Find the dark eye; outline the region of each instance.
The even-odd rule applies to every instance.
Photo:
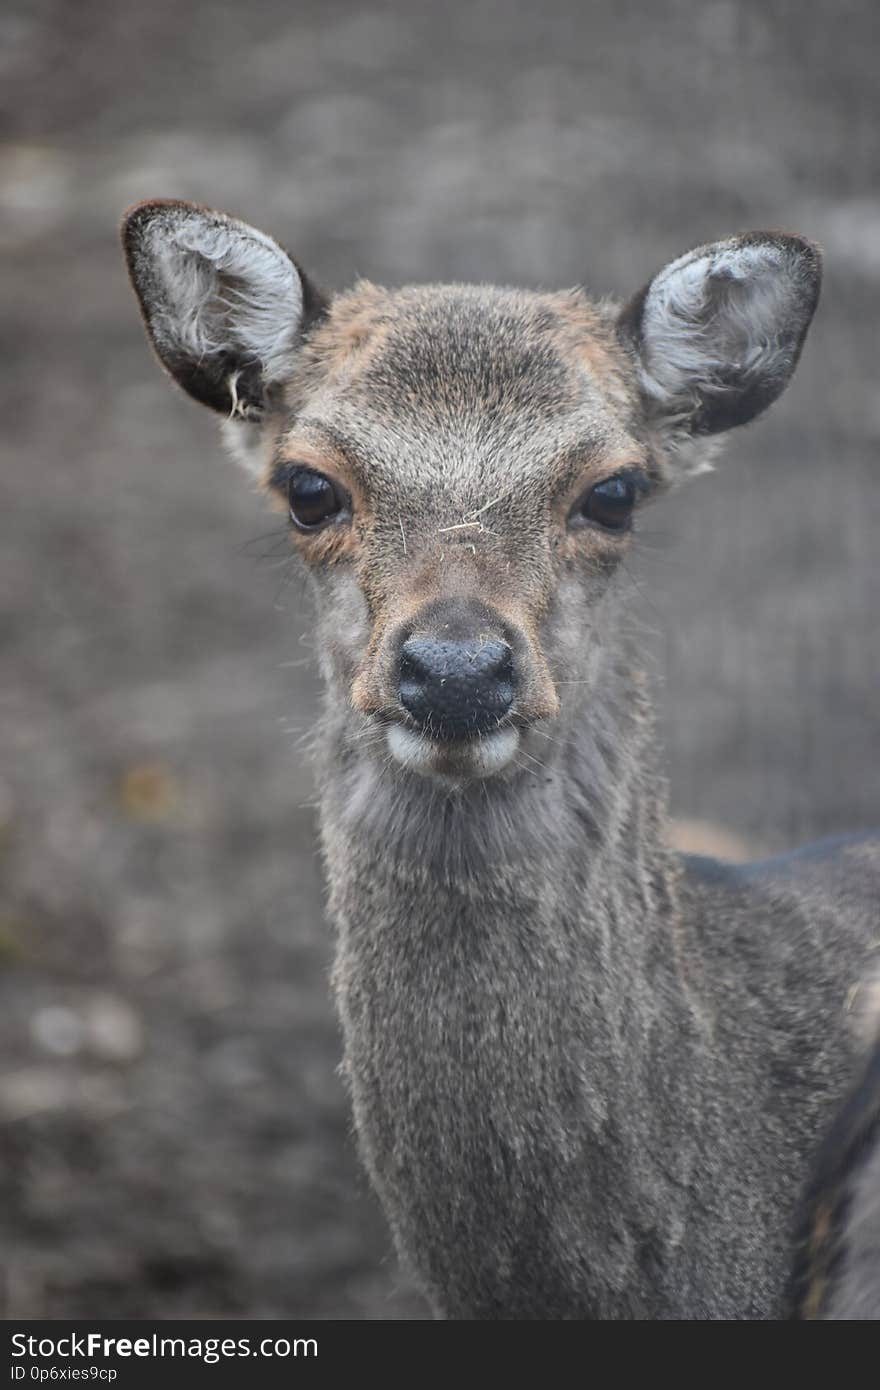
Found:
[[[337,487],[328,477],[313,470],[304,467],[296,469],[291,473],[288,484],[288,495],[290,515],[295,525],[302,530],[313,530],[334,519],[345,509],[346,503]]]
[[[630,528],[633,511],[640,494],[645,490],[645,484],[641,474],[634,472],[616,474],[595,485],[577,507],[573,518],[594,522],[608,531],[622,532]]]

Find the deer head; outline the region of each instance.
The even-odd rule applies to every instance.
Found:
[[[332,699],[361,739],[364,754],[448,783],[518,775],[517,754],[538,726],[564,725],[585,708],[613,652],[624,600],[619,568],[636,539],[640,509],[657,493],[707,465],[716,435],[755,417],[780,395],[794,371],[818,297],[822,266],[817,248],[795,235],[755,232],[699,247],[662,269],[624,308],[591,301],[580,290],[546,293],[447,284],[385,290],[364,282],[330,299],[319,293],[285,251],[262,232],[220,213],[176,201],[137,204],[124,219],[122,240],[152,345],[164,366],[190,395],[224,415],[227,441],[289,515],[291,537],[318,595],[318,650]]]

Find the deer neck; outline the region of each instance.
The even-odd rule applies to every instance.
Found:
[[[323,776],[322,825],[331,887],[330,912],[339,932],[335,984],[345,1038],[345,1062],[363,1154],[404,1254],[412,1260],[437,1307],[454,1316],[535,1316],[535,1287],[544,1288],[545,1316],[595,1316],[663,1309],[654,1269],[682,1239],[688,1171],[698,1163],[700,1072],[706,1063],[699,1019],[681,963],[690,955],[677,909],[675,861],[664,845],[664,786],[653,770],[653,726],[640,678],[617,667],[572,744],[548,743],[539,767],[525,762],[521,775],[451,793],[408,775],[398,777],[346,744],[342,728],[328,728],[324,742],[337,749]],[[589,1305],[584,1307],[583,1262],[591,1264]],[[520,1287],[529,1288],[528,1309],[516,1305]]]

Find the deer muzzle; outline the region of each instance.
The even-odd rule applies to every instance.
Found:
[[[399,701],[418,727],[439,741],[465,739],[489,733],[508,715],[514,703],[515,683],[513,652],[507,642],[489,638],[455,640],[415,637],[404,642],[400,654],[398,691]]]

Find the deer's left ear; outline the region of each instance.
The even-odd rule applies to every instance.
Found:
[[[151,341],[164,367],[192,397],[217,411],[244,419],[259,419],[291,370],[307,324],[323,312],[324,303],[286,252],[266,234],[227,215],[186,202],[159,200],[138,203],[122,219],[122,240],[129,271]]]
[[[636,353],[642,390],[650,415],[679,435],[710,435],[747,422],[768,407],[785,390],[795,368],[819,297],[822,258],[817,247],[797,236],[770,232],[755,232],[697,248],[662,269],[622,311],[619,321],[620,336]]]

